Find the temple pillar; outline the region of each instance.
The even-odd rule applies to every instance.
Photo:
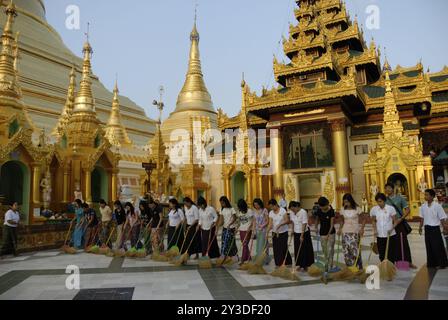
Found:
[[[263,198],[263,175],[261,174],[261,170],[259,170],[258,173],[258,193],[257,197],[261,199]],[[447,177],[448,179],[448,176]]]
[[[69,168],[65,166],[64,168],[63,177],[63,196],[62,203],[66,204],[67,203],[70,201],[69,198],[69,181],[70,175]]]
[[[40,164],[36,163],[32,163],[33,177],[32,181],[33,199],[33,205],[36,207],[40,207],[41,202],[40,201],[40,186],[41,168]]]
[[[284,193],[283,168],[283,142],[281,130],[280,128],[275,128],[270,131],[271,144],[270,149],[271,147],[271,160],[273,163],[273,168],[274,172],[273,177],[273,193],[274,197],[276,198],[280,196]]]
[[[429,189],[433,189],[434,188],[434,184],[432,170],[427,168],[424,169],[425,179],[427,182]]]
[[[115,201],[118,196],[118,170],[113,170],[111,176],[111,183],[112,183],[111,187],[111,191],[112,195],[110,201]]]
[[[229,175],[228,174],[225,178],[225,184],[226,196],[229,200],[231,197],[231,181],[230,181],[231,179]]]
[[[336,204],[339,209],[342,204],[342,198],[345,193],[350,193],[351,189],[349,176],[350,172],[349,164],[348,149],[347,141],[346,126],[345,119],[337,119],[335,120],[331,120],[330,123],[332,134],[332,141],[333,153],[335,162],[336,174],[336,189],[337,199]]]
[[[247,198],[246,200],[249,205],[252,201],[252,173],[250,169],[249,172],[246,174],[245,174],[247,186]]]
[[[410,188],[409,186],[410,192],[410,199],[412,202],[418,200],[417,197],[417,192],[416,173],[416,168],[412,168],[408,169]]]
[[[91,171],[87,169],[86,169],[84,174],[85,178],[85,194],[86,202],[89,204],[93,203],[92,202],[91,183]]]
[[[370,184],[371,186],[370,178],[370,174],[366,173],[364,174],[365,178],[365,191],[366,199],[370,202],[371,197],[370,190]]]
[[[379,171],[378,172],[378,179],[379,183],[378,188],[379,192],[384,193],[385,191],[385,173],[384,169]]]
[[[268,190],[269,198],[272,198],[273,196],[273,178],[272,176],[268,176]]]

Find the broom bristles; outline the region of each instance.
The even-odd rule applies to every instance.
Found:
[[[184,264],[188,261],[188,253],[185,253],[181,255],[180,258],[175,261],[174,260],[174,265],[178,267],[182,266]]]
[[[176,245],[175,247],[171,247],[165,254],[165,256],[170,257],[168,258],[173,258],[179,255],[180,253],[179,249]]]
[[[206,257],[202,257],[198,262],[198,264],[199,268],[206,269],[211,269],[213,267],[210,259],[207,255]]]
[[[286,276],[290,273],[289,269],[284,265],[283,265],[279,267],[272,272],[271,271],[271,276],[277,277],[281,277],[282,278]]]
[[[267,274],[266,270],[263,267],[263,266],[256,264],[254,264],[249,267],[248,272],[249,274],[256,275],[258,274],[263,275]]]
[[[265,262],[267,256],[266,252],[264,252],[258,256],[257,257],[255,260],[255,264],[261,266],[263,266]]]
[[[63,251],[67,254],[76,254],[77,252],[77,250],[76,249],[72,247],[69,247],[67,248]]]
[[[240,264],[239,270],[246,271],[250,269],[253,264],[252,262],[244,262],[241,266]]]
[[[323,274],[323,270],[316,264],[312,264],[308,269],[308,275],[312,277],[318,277],[322,275]]]
[[[332,280],[350,280],[355,278],[356,274],[352,272],[349,268],[343,268],[342,270],[337,272],[331,273],[329,274],[329,278]]]
[[[394,278],[396,274],[397,270],[395,265],[390,261],[386,259],[385,258],[378,266],[380,271],[380,275],[381,279],[389,281],[392,281]]]

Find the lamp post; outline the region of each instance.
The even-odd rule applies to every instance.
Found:
[[[144,168],[146,173],[148,177],[146,189],[146,193],[150,193],[151,189],[151,175],[153,171],[153,170],[157,168],[157,166],[154,162],[153,164],[152,160],[148,163],[143,163],[142,166]]]

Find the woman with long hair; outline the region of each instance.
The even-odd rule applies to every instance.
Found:
[[[267,235],[268,237],[267,229],[269,222],[269,214],[267,209],[266,209],[262,200],[258,198],[253,200],[254,215],[253,236],[256,240],[256,244],[255,251],[256,256],[259,256],[265,252],[266,252],[267,256],[265,264],[269,264],[270,260],[268,246]]]
[[[251,254],[249,246],[250,241],[252,237],[252,233],[254,222],[254,214],[252,210],[248,208],[248,204],[244,199],[240,199],[237,204],[238,209],[237,214],[241,243],[242,241],[242,256],[240,264],[242,264],[247,261],[251,260]]]
[[[171,198],[168,203],[169,204],[168,225],[168,246],[167,251],[172,247],[176,246],[180,248],[179,245],[183,243],[184,237],[184,231],[185,215],[178,202],[176,198]]]
[[[275,199],[271,199],[268,204],[270,208],[269,219],[270,220],[268,230],[272,230],[272,235],[273,247],[275,264],[278,268],[284,264],[288,266],[292,265],[292,258],[289,252],[288,243],[288,234],[290,221],[289,220],[288,215],[285,209],[279,206],[279,205]]]
[[[76,199],[74,203],[75,211],[76,224],[75,227],[73,234],[73,244],[74,248],[79,250],[83,248],[83,243],[85,227],[84,222],[85,222],[84,215],[84,211],[82,207],[83,203],[80,199]]]
[[[298,271],[302,268],[306,272],[308,267],[314,264],[314,253],[311,236],[310,230],[308,222],[308,215],[307,211],[301,208],[300,202],[295,201],[291,201],[289,205],[290,215],[290,220],[293,226],[294,238],[294,261],[296,265]]]
[[[199,209],[194,203],[191,198],[187,197],[184,200],[185,215],[187,222],[187,229],[186,240],[182,249],[181,247],[182,253],[186,253],[188,249],[188,256],[195,254],[195,259],[199,259],[199,254],[202,250],[201,249],[200,233],[198,232],[199,214]]]
[[[114,248],[118,250],[122,248],[123,247],[124,239],[124,231],[123,227],[125,226],[126,218],[126,213],[124,208],[122,204],[119,200],[114,201],[114,206],[113,219],[116,225],[116,241],[114,245]]]
[[[125,229],[127,225],[128,226],[128,230],[123,229],[128,235],[129,233],[129,238],[125,241],[130,241],[131,247],[135,247],[137,244],[138,239],[140,230],[140,218],[136,212],[134,207],[132,203],[128,202],[125,204],[126,218]],[[131,248],[126,248],[129,249]]]
[[[359,220],[362,210],[356,203],[352,195],[347,193],[343,197],[343,209],[341,209],[340,213],[342,220],[338,231],[338,235],[342,235],[342,245],[344,256],[345,264],[349,267],[355,266],[355,262],[357,261],[357,265],[359,269],[362,269],[362,258],[361,253],[359,250],[360,242],[364,232],[365,223],[364,222],[360,228]]]
[[[164,239],[163,216],[163,209],[151,196],[148,200],[148,206],[150,210],[150,219],[151,225],[150,223],[151,233],[151,244],[153,252],[162,252],[164,249]]]
[[[208,205],[206,199],[200,196],[198,200],[199,212],[199,223],[198,227],[200,231],[200,235],[202,242],[202,255],[203,257],[208,255],[211,259],[218,258],[220,255],[219,248],[217,240],[217,229],[216,227],[219,217],[216,211],[213,207]]]
[[[220,213],[223,218],[222,244],[221,247],[221,258],[237,256],[238,251],[235,240],[236,231],[236,227],[237,217],[236,212],[233,207],[232,207],[228,198],[223,196],[218,200],[220,201],[221,209]]]

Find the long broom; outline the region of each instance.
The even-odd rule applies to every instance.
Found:
[[[323,273],[325,267],[323,265],[320,261],[319,257],[320,243],[320,235],[318,229],[317,232],[317,239],[316,258],[316,262],[308,268],[308,275],[312,277],[320,277]]]
[[[136,247],[134,246],[132,246],[126,253],[126,257],[127,257],[131,258],[136,257],[138,251]],[[140,231],[136,244],[140,241],[142,233],[142,229],[141,231],[143,225],[143,221],[141,221],[140,224]]]
[[[130,236],[134,226],[136,225],[130,226],[130,223],[129,226],[130,228],[127,237],[125,237],[126,232],[125,234],[127,224],[124,225],[122,232],[122,237],[120,245],[120,248],[114,250],[114,256],[117,257],[123,257],[126,255],[126,251],[124,248],[124,243]]]
[[[285,257],[281,266],[277,268],[272,272],[271,271],[271,276],[276,277],[284,278],[288,278],[290,275],[291,274],[289,269],[286,265],[286,261],[288,257],[289,253],[289,248],[291,244],[291,242],[293,238],[291,235],[286,249],[286,252]]]
[[[252,258],[253,248],[254,240],[252,237],[251,241],[250,250],[250,256],[249,260],[244,262],[244,263],[240,265],[239,270],[247,271],[253,265]]]
[[[359,272],[358,277],[360,281],[361,284],[364,284],[369,276],[369,274],[367,274],[367,267],[364,268],[364,269]],[[367,266],[371,265],[370,264],[372,254],[375,253],[374,248],[375,243],[373,242],[372,241],[370,248],[370,252],[369,257],[367,262]]]
[[[388,234],[386,246],[385,259],[381,262],[379,263],[378,267],[379,267],[381,279],[389,281],[393,280],[396,274],[397,270],[395,266],[392,262],[388,260],[389,246],[390,238],[390,234]]]
[[[198,264],[199,268],[204,269],[211,269],[213,266],[211,260],[209,256],[209,252],[213,243],[215,240],[217,236],[217,231],[215,228],[215,232],[213,237],[211,238],[209,234],[209,239],[207,249],[205,256],[201,257],[198,262]]]
[[[109,235],[107,239],[106,243],[102,244],[102,246],[100,248],[98,253],[103,255],[107,255],[111,250],[108,245],[109,245],[110,241],[115,230],[115,226],[113,226]]]
[[[182,252],[187,239],[186,235],[187,235],[191,227],[192,226],[188,227],[185,233],[184,232],[184,237],[179,254],[170,261],[171,264],[175,264],[175,263],[179,258],[180,260],[181,255],[180,252]]]
[[[160,262],[167,262],[171,260],[172,258],[172,257],[167,255],[165,251],[165,253],[161,253],[160,250],[160,246],[156,248],[153,251],[151,258],[152,260]],[[168,229],[168,224],[165,228],[164,233],[163,231],[161,239],[162,243],[164,241],[164,237]],[[158,236],[157,234],[156,236]]]
[[[186,250],[183,254],[179,256],[179,258],[175,260],[174,265],[178,267],[182,266],[182,265],[186,264],[189,258],[189,254],[188,252],[192,244],[195,239],[198,230],[197,227],[190,242]]]
[[[95,227],[95,231],[93,233],[93,237],[90,233],[89,236],[88,244],[85,248],[84,251],[88,253],[90,253],[93,246],[94,246],[95,238],[96,238],[98,234],[100,229],[100,225],[99,225]],[[88,229],[88,225],[87,228],[85,229]]]
[[[291,271],[287,276],[285,273],[285,277],[282,277],[283,279],[293,281],[300,281],[300,279],[296,274],[296,269],[297,265],[300,255],[304,241],[301,241],[297,255],[293,266],[292,267]]]
[[[61,252],[62,251],[66,253],[68,253],[68,251],[69,251],[71,247],[68,244],[67,246],[68,239],[71,233],[72,225],[73,227],[74,220],[72,220],[70,224],[69,229],[66,235],[65,239],[64,244],[61,248]]]
[[[359,240],[358,249],[358,253],[353,266],[347,267],[345,267],[341,270],[337,272],[333,273],[330,274],[329,279],[334,280],[346,280],[346,281],[354,279],[355,277],[359,275],[361,271],[359,269],[357,265],[358,265],[358,261],[361,254],[361,250],[362,236]]]
[[[229,257],[230,251],[231,251],[236,239],[236,235],[235,233],[225,256],[217,259],[216,264],[217,267],[221,267],[225,265],[229,265],[233,264],[233,260],[232,257]]]
[[[169,248],[165,254],[168,258],[173,258],[179,255],[180,254],[180,250],[178,246],[179,238],[180,240],[180,235],[182,234],[184,226],[183,223],[179,223],[176,227],[174,234],[170,242],[167,247]],[[175,244],[171,247],[170,246],[175,238],[176,238],[176,240]],[[176,232],[177,234],[177,239],[176,236]]]
[[[330,273],[336,273],[341,271],[341,269],[337,264],[339,261],[339,257],[341,249],[341,240],[342,236],[340,235],[339,234],[337,241],[337,245],[336,249],[337,251],[336,262],[335,266],[330,266],[331,268],[329,272]]]
[[[257,256],[253,264],[249,265],[248,268],[248,273],[253,275],[258,274],[267,274],[266,270],[263,267],[264,264],[268,255],[267,253],[268,249],[269,237],[269,233],[266,233],[266,236],[264,248],[263,252]]]

